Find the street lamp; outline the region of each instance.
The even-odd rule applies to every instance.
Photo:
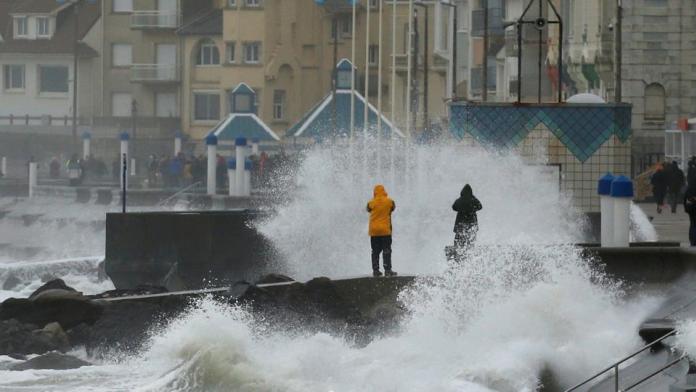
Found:
[[[73,6],[74,19],[74,23],[73,64],[73,93],[72,116],[72,132],[73,142],[77,144],[77,130],[78,126],[77,121],[78,89],[78,54],[80,38],[79,37],[79,10],[81,5],[85,2],[92,4],[96,4],[96,0],[56,0],[57,3],[61,5],[67,3]]]
[[[443,5],[451,8],[453,13],[453,26],[452,41],[451,68],[452,90],[451,94],[452,94],[451,100],[454,102],[458,101],[457,94],[457,36],[458,22],[457,18],[458,11],[456,3],[452,2],[455,0],[450,0],[450,2],[439,2]]]

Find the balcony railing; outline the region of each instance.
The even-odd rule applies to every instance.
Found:
[[[179,19],[177,12],[151,11],[134,11],[131,16],[131,27],[141,29],[173,29],[178,27]]]
[[[162,64],[133,64],[131,67],[131,80],[135,82],[148,82],[159,83],[176,82],[179,80],[178,69],[176,65]]]

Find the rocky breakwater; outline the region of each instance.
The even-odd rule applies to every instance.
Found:
[[[14,369],[43,368],[63,369],[90,365],[65,353],[83,346],[92,358],[115,352],[137,352],[147,340],[150,332],[155,332],[169,321],[197,304],[203,298],[210,297],[214,300],[246,307],[273,329],[289,334],[320,331],[345,337],[360,345],[366,344],[375,337],[393,330],[406,312],[398,301],[398,293],[413,281],[414,277],[377,278],[359,278],[339,280],[316,278],[303,284],[281,275],[267,275],[255,283],[239,282],[228,288],[183,292],[166,292],[164,288],[142,287],[132,290],[116,290],[93,296],[86,296],[69,287],[61,280],[51,280],[27,298],[19,299],[11,298],[0,304],[0,354],[22,359],[31,354],[42,355],[14,365]]]

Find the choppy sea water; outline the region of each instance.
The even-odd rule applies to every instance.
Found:
[[[421,147],[397,152],[393,159],[386,148],[378,160],[374,150],[365,155],[330,149],[311,150],[298,173],[299,188],[293,190],[292,201],[282,206],[275,217],[259,225],[258,229],[272,239],[288,261],[278,270],[302,280],[321,275],[333,277],[369,273],[369,245],[364,207],[376,182],[384,183],[397,205],[394,220],[394,264],[399,273],[423,276],[399,297],[410,313],[396,331],[361,348],[340,337],[323,334],[287,335],[277,325],[272,329],[241,308],[202,299],[181,317],[154,331],[142,352],[113,354],[97,360],[78,350],[75,354],[96,365],[69,371],[0,371],[0,390],[47,391],[427,391],[535,391],[541,370],[550,370],[562,384],[571,384],[642,344],[635,329],[657,304],[658,299],[649,297],[624,297],[621,284],[604,279],[570,244],[579,241],[584,221],[540,165],[530,165],[517,156],[494,154],[478,149],[463,150],[450,147]],[[2,293],[3,297],[29,294],[50,271],[88,294],[111,288],[110,282],[99,282],[93,274],[103,242],[103,231],[82,229],[82,222],[97,219],[105,211],[77,209],[64,213],[75,222],[72,233],[50,234],[53,229],[41,227],[34,236],[31,228],[11,241],[16,244],[42,243],[49,258],[40,253],[23,262],[0,258],[0,278],[13,273],[22,283]],[[451,242],[454,216],[450,206],[465,183],[470,183],[484,207],[479,216],[479,244],[461,266],[446,263],[443,247]],[[13,204],[13,214],[52,209],[52,202]],[[14,232],[20,220],[0,220],[0,234]],[[0,357],[0,370],[13,360]],[[369,164],[380,160],[382,167]]]

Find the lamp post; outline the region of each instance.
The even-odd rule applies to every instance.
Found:
[[[451,81],[452,85],[451,98],[452,102],[457,101],[457,40],[458,32],[457,34],[458,24],[458,9],[456,4],[452,0],[449,2],[441,2],[442,6],[443,5],[451,8],[453,13],[453,23],[452,27],[453,31],[452,36],[452,49],[450,67],[451,65]]]
[[[428,66],[429,36],[429,13],[427,4],[418,1],[415,5],[423,8],[425,20],[424,25],[424,43],[423,66],[422,70],[423,72],[423,83],[424,119],[423,117],[424,132],[427,132],[429,128],[429,114],[428,107],[429,95],[428,91],[429,85],[428,71],[429,65]]]
[[[56,0],[57,3],[62,5],[67,2],[73,6],[73,16],[74,20],[73,31],[74,36],[73,51],[73,84],[72,123],[72,132],[73,142],[77,145],[77,127],[78,129],[77,118],[78,92],[78,55],[80,38],[79,35],[79,11],[82,3],[87,2],[91,4],[95,4],[97,0]]]

